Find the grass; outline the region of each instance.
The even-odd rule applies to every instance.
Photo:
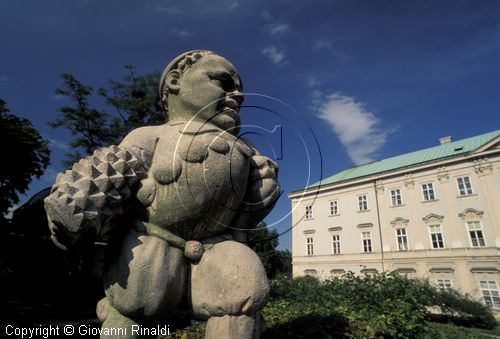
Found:
[[[427,339],[454,338],[454,339],[487,338],[500,338],[500,327],[495,327],[497,328],[491,330],[458,326],[451,324],[447,324],[432,322],[427,322],[426,327],[429,333],[428,333],[423,337]]]
[[[426,333],[422,334],[422,338],[429,339],[446,339],[450,338],[457,339],[468,339],[475,338],[479,339],[500,338],[500,327],[491,330],[458,326],[451,324],[432,322],[426,322]],[[204,339],[204,323],[196,326],[186,328],[186,329],[177,331],[173,336],[174,338],[191,339]],[[291,339],[296,338],[306,338],[309,336],[305,333],[301,333],[300,328],[297,328],[295,332],[286,333],[286,337]],[[319,338],[341,338],[342,334],[332,332],[317,336]],[[264,338],[268,338],[270,333],[280,329],[273,326],[261,336]]]

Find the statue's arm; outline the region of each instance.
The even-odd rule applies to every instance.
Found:
[[[144,127],[138,128],[130,132],[122,141],[119,145],[120,148],[124,148],[130,151],[136,155],[140,155],[143,160],[146,167],[150,166],[155,149],[160,136],[160,132],[161,126],[146,126]]]
[[[78,243],[86,243],[90,240],[105,234],[111,230],[113,218],[123,214],[128,199],[133,195],[139,181],[147,176],[148,168],[153,155],[158,133],[155,128],[148,127],[138,129],[130,133],[119,146],[105,147],[97,150],[92,154],[74,164],[71,169],[59,174],[49,196],[45,200],[45,207],[53,240],[60,248],[66,248],[74,246]]]
[[[250,163],[250,173],[246,192],[243,200],[240,206],[239,211],[232,223],[236,229],[250,229],[255,227],[273,208],[280,196],[281,192],[281,188],[278,179],[278,167],[277,163],[267,157],[260,154],[257,149],[248,142],[245,143],[253,149],[254,154],[251,158]]]

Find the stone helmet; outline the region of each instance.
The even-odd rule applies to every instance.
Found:
[[[193,50],[181,54],[175,58],[168,64],[164,70],[160,79],[159,88],[159,96],[164,108],[168,112],[168,100],[169,90],[166,84],[167,75],[173,70],[178,70],[181,74],[189,68],[193,64],[198,60],[204,56],[209,55],[215,55],[215,53],[211,51],[205,50]]]

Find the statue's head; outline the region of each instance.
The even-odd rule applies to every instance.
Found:
[[[165,69],[162,75],[160,83],[160,97],[167,112],[170,120],[188,120],[193,119],[213,124],[236,135],[239,122],[238,112],[243,99],[241,79],[237,70],[230,62],[210,51],[196,50],[184,53],[175,58]]]

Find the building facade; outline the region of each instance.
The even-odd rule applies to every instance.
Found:
[[[441,288],[452,287],[483,301],[494,308],[500,308],[500,130],[489,133],[453,142],[448,138],[443,138],[439,146],[351,168],[341,172],[299,191],[292,192],[289,196],[292,206],[292,248],[294,276],[310,274],[322,278],[340,275],[347,271],[362,273],[389,271],[398,271],[410,277],[425,277]]]

